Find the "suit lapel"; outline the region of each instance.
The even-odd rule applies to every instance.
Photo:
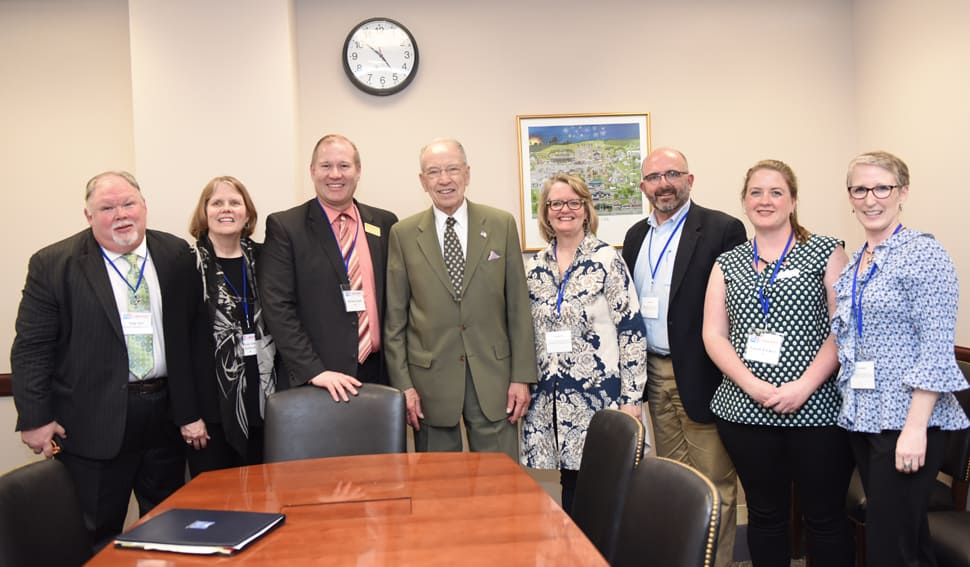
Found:
[[[481,212],[478,206],[468,202],[468,227],[466,259],[462,283],[462,297],[477,268],[486,259],[483,258],[488,240],[487,219]]]
[[[99,246],[90,231],[85,241],[80,259],[82,270],[98,302],[103,308],[112,328],[120,339],[124,340],[120,317],[103,255]]]
[[[685,277],[689,263],[703,230],[700,212],[696,204],[691,203],[682,231],[674,264],[668,301],[672,302],[679,288]]]
[[[433,211],[429,208],[424,214],[417,226],[418,231],[417,244],[422,253],[425,257],[432,271],[446,288],[451,292],[453,287],[445,266],[441,248],[437,237]]]
[[[348,283],[347,271],[340,252],[336,236],[333,232],[331,225],[317,199],[313,199],[307,203],[307,212],[306,223],[309,236],[328,259],[334,270],[343,283]]]

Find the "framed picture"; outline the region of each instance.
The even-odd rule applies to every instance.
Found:
[[[604,241],[619,247],[628,228],[642,218],[647,207],[640,189],[642,159],[650,152],[650,118],[648,113],[616,113],[608,114],[517,115],[519,154],[520,192],[523,251],[536,251],[546,246],[537,224],[538,198],[544,181],[556,173],[569,173],[581,177],[589,187],[599,219],[598,236]]]

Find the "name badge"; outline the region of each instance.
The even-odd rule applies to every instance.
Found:
[[[377,237],[381,237],[381,230],[379,226],[374,225],[370,223],[364,222],[364,228],[366,233],[371,234]]]
[[[800,273],[799,269],[795,268],[786,270],[782,270],[778,272],[776,279],[779,280],[789,279],[799,277]]]
[[[121,321],[124,335],[149,335],[153,334],[152,319],[152,312],[127,312],[121,314]]]
[[[242,343],[244,356],[255,356],[257,352],[256,338],[255,333],[247,333],[242,336]]]
[[[744,354],[744,359],[757,362],[773,365],[777,365],[779,361],[784,335],[756,329],[749,334]]]
[[[550,331],[546,332],[546,338],[547,352],[552,353],[567,353],[572,351],[571,330],[560,330],[558,331]]]
[[[640,309],[642,317],[649,319],[657,319],[659,316],[659,298],[652,296],[645,296],[641,298],[641,304]]]
[[[363,290],[355,290],[343,289],[342,293],[346,311],[349,312],[361,312],[366,310]]]
[[[855,370],[850,379],[850,386],[854,389],[875,389],[874,361],[857,361],[855,365]]]

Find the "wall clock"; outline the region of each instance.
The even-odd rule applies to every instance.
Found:
[[[419,60],[417,43],[409,30],[399,22],[388,18],[379,17],[365,20],[353,27],[346,38],[343,49],[343,67],[348,77],[356,87],[369,94],[380,96],[390,95],[401,91],[413,81],[418,68]]]

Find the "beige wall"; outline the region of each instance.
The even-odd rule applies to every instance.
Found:
[[[0,125],[0,158],[5,175],[8,213],[1,227],[7,271],[0,279],[0,345],[9,345],[28,256],[38,248],[82,228],[82,186],[93,173],[110,168],[135,168],[149,201],[150,225],[184,235],[187,217],[204,182],[215,174],[235,174],[250,186],[263,217],[313,194],[305,169],[313,142],[325,132],[342,132],[358,142],[364,163],[359,198],[406,215],[428,206],[416,177],[418,148],[434,136],[456,136],[466,144],[473,172],[469,198],[519,213],[516,114],[650,111],[654,145],[673,145],[685,150],[696,178],[694,196],[699,202],[740,215],[739,186],[745,168],[763,157],[787,160],[800,176],[802,220],[814,231],[844,236],[853,250],[862,242],[844,194],[844,165],[854,153],[878,146],[897,152],[912,165],[914,185],[905,216],[907,224],[936,232],[953,254],[963,275],[970,273],[970,259],[957,238],[964,193],[949,173],[968,123],[970,38],[959,28],[969,17],[970,5],[962,0],[804,0],[558,1],[465,3],[443,0],[401,3],[384,0],[361,0],[340,7],[316,0],[173,0],[0,0]],[[344,75],[338,55],[347,32],[354,23],[377,14],[399,19],[412,29],[421,50],[421,67],[411,88],[393,97],[372,97],[353,89]],[[12,403],[0,399],[0,448],[0,472],[26,458],[12,429]],[[970,308],[961,311],[957,342],[970,344]],[[944,199],[928,200],[930,186]]]

